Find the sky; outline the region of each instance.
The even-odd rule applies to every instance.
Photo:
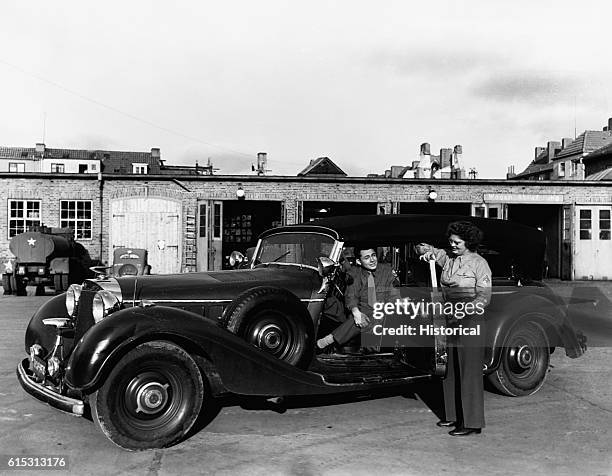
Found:
[[[612,62],[607,60],[610,48],[609,21],[612,3],[607,1],[489,0],[415,2],[410,0],[373,2],[357,0],[329,1],[106,1],[102,2],[11,0],[0,2],[0,108],[0,146],[31,147],[42,141],[52,148],[146,151],[158,146],[167,164],[192,165],[211,159],[219,174],[250,173],[258,152],[267,152],[270,175],[295,175],[313,159],[326,155],[351,177],[383,172],[392,165],[407,165],[418,158],[421,143],[428,142],[436,155],[441,148],[462,144],[464,167],[477,169],[479,178],[504,178],[510,164],[520,171],[533,159],[534,147],[588,130],[601,130],[612,115]]]

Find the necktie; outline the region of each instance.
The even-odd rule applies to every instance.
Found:
[[[372,272],[368,272],[367,282],[368,288],[368,305],[373,307],[375,302],[376,302],[376,292],[375,287],[374,276]]]

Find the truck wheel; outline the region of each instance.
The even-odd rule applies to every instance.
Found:
[[[61,274],[54,274],[53,277],[54,289],[56,294],[58,294],[62,293],[62,283]]]
[[[11,279],[11,275],[7,273],[6,273],[2,275],[2,281],[3,293],[4,295],[8,295],[12,294]]]
[[[18,296],[27,296],[27,294],[26,283],[22,277],[18,276],[12,276],[11,284],[13,293]]]
[[[509,396],[523,396],[530,395],[536,392],[542,387],[548,370],[550,354],[550,347],[548,339],[544,331],[540,325],[532,321],[523,321],[510,330],[502,349],[502,357],[499,367],[491,374],[487,376],[490,383],[500,392]]]
[[[69,274],[64,273],[60,275],[61,277],[61,288],[62,292],[64,292],[68,290],[70,284],[69,283]]]
[[[181,348],[171,343],[163,341],[155,341],[142,344],[126,354],[112,370],[101,388],[88,397],[93,419],[108,438],[118,446],[131,450],[138,450],[167,447],[176,443],[185,436],[196,421],[202,406],[205,388],[202,377],[197,365],[190,355]]]
[[[265,287],[258,287],[247,291],[238,297],[226,310],[225,317],[227,324],[227,329],[264,351],[269,353],[283,361],[301,368],[306,368],[310,363],[314,346],[307,322],[310,318],[308,313],[298,299],[287,291],[279,288]]]

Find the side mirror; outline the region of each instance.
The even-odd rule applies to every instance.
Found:
[[[246,257],[241,253],[238,251],[234,251],[230,254],[229,261],[230,266],[232,269],[236,269],[240,267],[240,265],[246,261]]]
[[[330,275],[334,270],[337,265],[337,263],[331,259],[327,257],[322,256],[317,259],[318,265],[318,271],[321,277],[325,277]]]

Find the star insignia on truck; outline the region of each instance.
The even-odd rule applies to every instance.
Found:
[[[36,242],[36,239],[32,238],[31,238],[27,240],[28,245],[32,247],[34,247]]]

